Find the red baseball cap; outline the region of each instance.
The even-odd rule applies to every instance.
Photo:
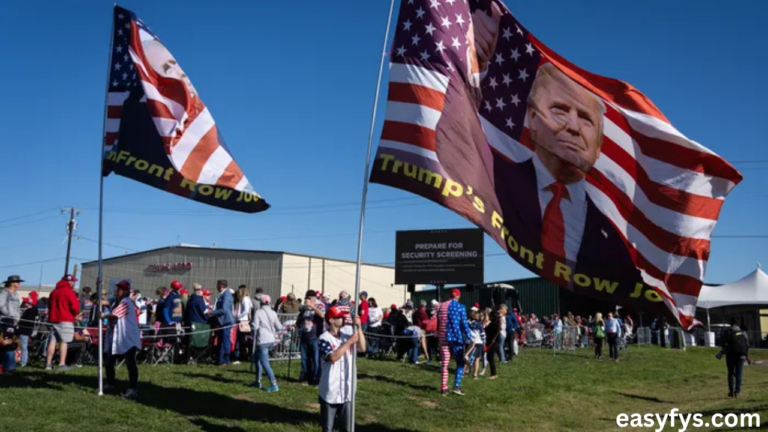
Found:
[[[130,289],[131,288],[130,283],[129,281],[125,280],[121,281],[116,284],[116,288]]]
[[[207,289],[203,289],[202,292],[203,295],[205,296],[209,296],[211,295],[211,291]]]
[[[459,289],[453,289],[451,292],[452,296],[455,297],[460,297],[461,295],[461,293]]]
[[[188,291],[186,289],[182,288],[179,292],[181,295],[188,294]]]
[[[346,312],[337,306],[331,306],[333,307],[329,308],[325,315],[326,319],[329,320],[336,318],[341,318],[347,315],[347,312]]]
[[[178,280],[177,280],[173,280],[170,285],[174,290],[178,290],[184,287],[183,286]]]

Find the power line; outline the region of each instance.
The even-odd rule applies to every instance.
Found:
[[[121,249],[124,249],[133,252],[141,252],[141,250],[134,249],[127,247],[102,241],[102,244],[105,245]],[[96,243],[98,243],[98,240],[93,239],[86,237],[80,236],[76,237],[80,240],[84,240]]]
[[[10,228],[25,225],[44,221],[56,218],[57,218],[61,217],[57,215],[53,216],[50,216],[42,218],[32,220],[28,220],[18,223],[9,225],[1,226],[0,225],[0,229]]]
[[[21,219],[23,219],[39,215],[44,213],[51,212],[51,211],[56,208],[48,208],[50,209],[42,210],[37,212],[16,217],[0,221],[0,224]]]
[[[62,257],[59,257],[61,258],[55,258],[51,259],[25,263],[0,266],[0,268],[22,267],[30,265],[46,263],[51,262],[63,260],[66,258]]]

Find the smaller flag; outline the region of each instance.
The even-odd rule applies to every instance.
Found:
[[[111,58],[106,105],[103,170],[103,176],[112,172],[193,200],[228,209],[251,213],[267,210],[270,206],[254,190],[227,147],[210,112],[190,80],[171,53],[146,24],[131,11],[115,5]]]

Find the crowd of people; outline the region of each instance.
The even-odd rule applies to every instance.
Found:
[[[296,335],[301,357],[300,382],[318,387],[323,430],[333,430],[334,424],[343,430],[349,421],[354,350],[371,357],[392,351],[400,361],[416,364],[439,360],[441,394],[465,395],[461,385],[465,372],[477,380],[490,368],[490,379],[498,379],[497,363],[512,362],[522,347],[541,339],[532,332],[545,332],[553,349],[563,348],[567,339],[570,347],[594,345],[595,359],[602,360],[603,344],[608,344],[611,361],[619,362],[619,341],[633,333],[634,324],[631,316],[611,312],[584,317],[570,313],[539,317],[534,314],[522,314],[504,304],[482,308],[476,303],[468,311],[460,301],[461,291],[451,289],[448,301],[420,301],[417,308],[410,299],[403,305],[383,308],[363,290],[356,302],[343,290],[334,301],[329,294],[308,290],[302,299],[291,293],[274,301],[258,287],[252,297],[246,284],[230,290],[227,280],[217,280],[218,299],[212,304],[210,291],[194,283],[191,296],[178,280],[158,289],[156,300],[145,297],[127,281],[118,282],[110,299],[106,293],[100,298],[88,287],[82,287],[79,297],[74,291],[75,277],[66,274],[47,298],[40,298],[33,292],[23,299],[16,293],[23,280],[18,276],[9,276],[0,294],[0,373],[13,373],[17,365],[25,367],[29,358],[28,346],[37,321],[47,323],[45,346],[46,370],[54,370],[54,358],[58,355],[58,372],[68,372],[67,356],[68,344],[93,335],[85,330],[95,328],[103,319],[106,375],[105,391],[116,391],[115,363],[124,358],[129,379],[125,397],[137,398],[138,380],[137,354],[142,347],[142,341],[153,329],[157,338],[178,340],[185,334],[211,333],[215,339],[216,363],[220,368],[242,361],[252,361],[257,365],[256,378],[250,385],[268,392],[279,391],[279,385],[270,364],[270,353],[283,332]],[[723,351],[728,363],[730,396],[738,397],[741,390],[741,370],[746,353],[742,333],[736,325],[725,339]],[[448,366],[452,358],[456,363],[455,377],[450,391]],[[286,314],[293,318],[287,330],[277,314]],[[262,375],[268,376],[269,384],[262,384]]]

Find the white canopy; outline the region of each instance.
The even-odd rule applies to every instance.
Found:
[[[761,270],[758,263],[758,267],[754,272],[735,282],[719,286],[703,285],[698,298],[697,307],[707,309],[729,306],[746,305],[768,305],[768,275]]]

